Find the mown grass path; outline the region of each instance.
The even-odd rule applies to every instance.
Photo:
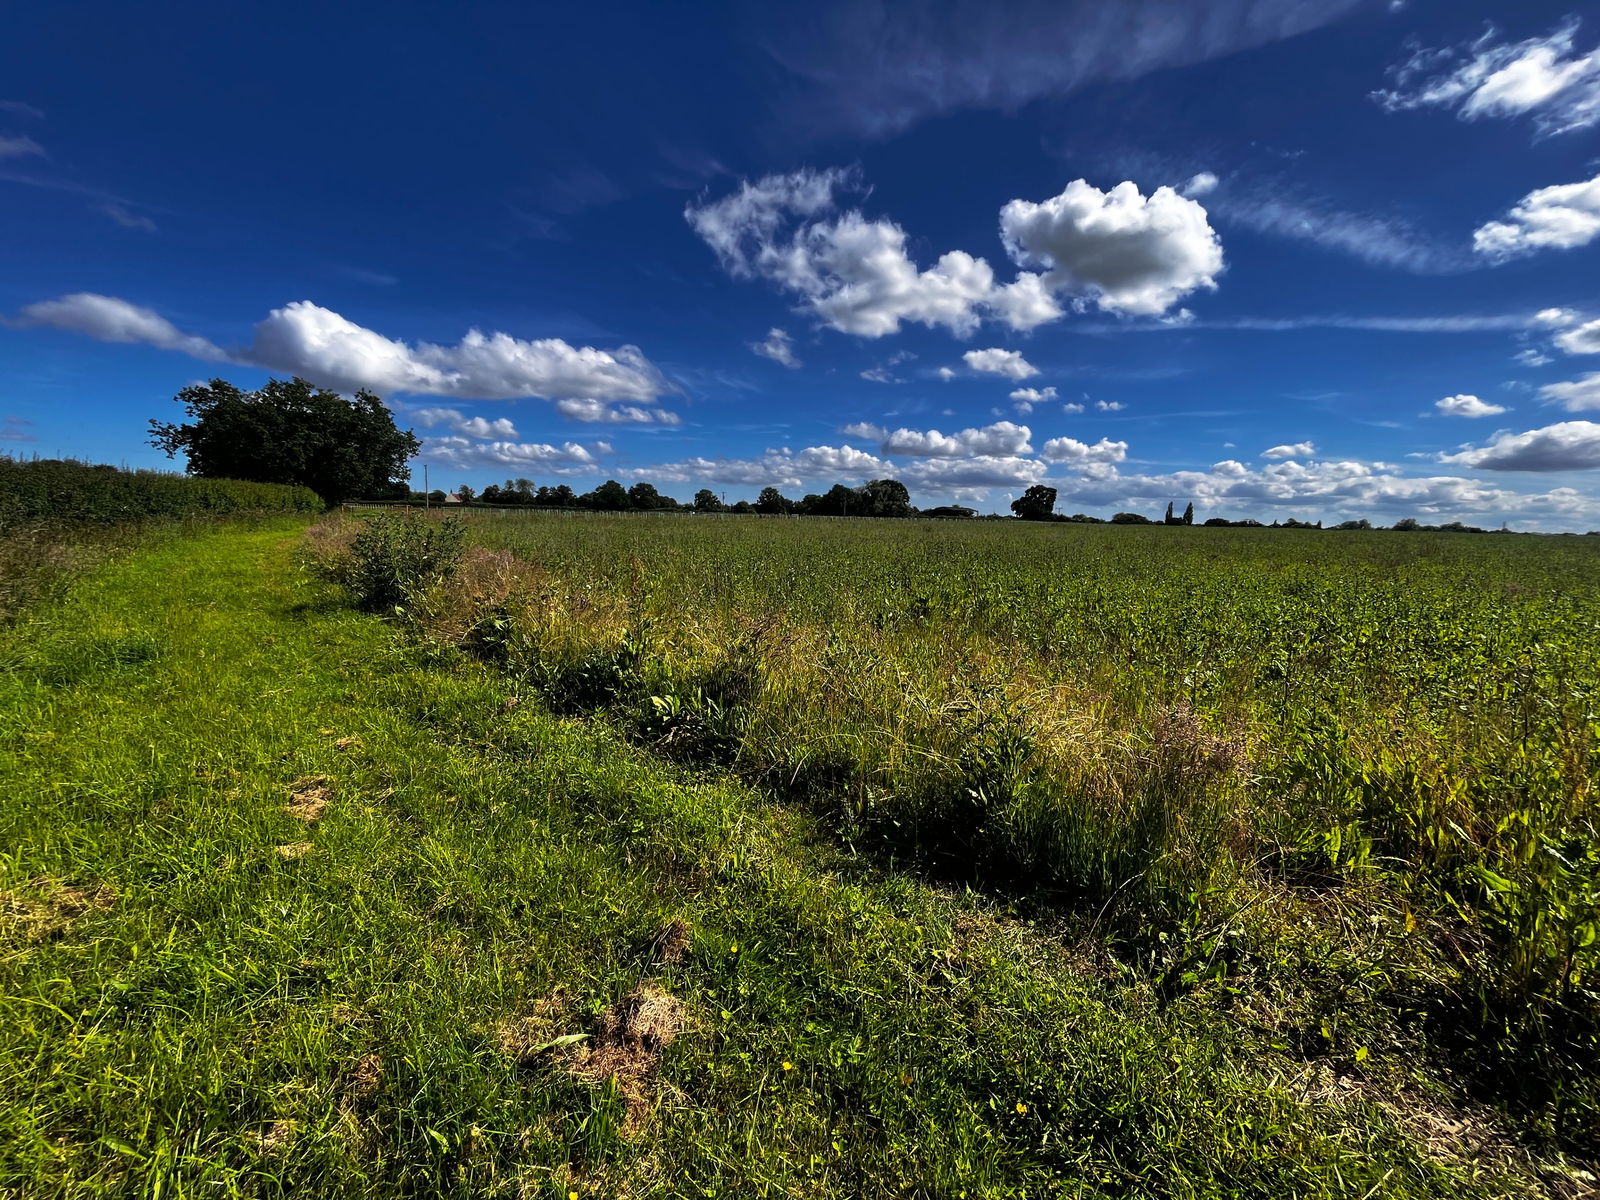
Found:
[[[1527,1194],[1530,1185],[1483,1165],[1446,1137],[1424,1147],[1417,1123],[1363,1080],[1293,1058],[1271,1031],[1199,999],[1161,1007],[1148,986],[994,904],[849,857],[795,811],[770,804],[732,780],[663,764],[597,721],[555,720],[476,667],[435,658],[299,580],[292,563],[297,529],[281,527],[186,537],[136,553],[85,578],[64,603],[9,632],[0,660],[0,1195],[45,1196],[1478,1196]],[[667,1022],[653,1033],[617,1020],[626,997],[651,997]]]

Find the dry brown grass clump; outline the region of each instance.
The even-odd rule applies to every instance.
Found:
[[[300,779],[290,786],[291,802],[283,807],[287,814],[307,824],[313,824],[321,818],[330,803],[333,795],[330,780],[322,775]]]
[[[116,904],[119,896],[105,883],[79,887],[41,875],[28,881],[25,891],[0,891],[0,938],[7,940],[39,941],[64,933],[75,920],[91,912],[107,910]]]
[[[350,556],[351,547],[361,527],[360,522],[341,511],[332,514],[307,529],[300,548],[300,564],[313,575],[326,580],[337,580],[341,578],[343,569]]]
[[[653,945],[652,958],[655,965],[667,965],[681,962],[691,941],[692,933],[691,927],[681,918],[668,923],[657,936]]]
[[[644,982],[600,1016],[593,1037],[579,1048],[568,1063],[573,1074],[595,1082],[613,1081],[627,1108],[627,1129],[634,1132],[642,1125],[653,1107],[650,1083],[661,1053],[674,1041],[685,1025],[681,1001],[652,983]]]
[[[507,551],[491,551],[475,545],[467,549],[452,573],[412,601],[409,616],[427,636],[451,646],[466,646],[482,633],[484,622],[494,616],[524,609],[545,578],[541,569]]]

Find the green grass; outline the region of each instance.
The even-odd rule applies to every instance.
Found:
[[[616,698],[562,718],[542,704],[579,633],[538,661],[489,635],[533,636],[515,605],[473,609],[475,637],[423,638],[355,610],[295,570],[296,531],[273,528],[173,538],[102,567],[6,636],[0,668],[0,1193],[21,1196],[307,1196],[1396,1197],[1528,1195],[1558,1175],[1551,1150],[1474,1104],[1390,1018],[1358,1019],[1374,990],[1366,944],[1380,881],[1356,880],[1316,904],[1351,917],[1342,954],[1197,987],[1167,987],[1152,958],[1058,892],[953,876],[921,848],[854,832],[829,804],[789,796],[738,754],[688,752]],[[570,556],[539,555],[555,594],[588,582],[598,611],[623,615],[586,634],[584,652],[611,651],[610,632],[636,635],[624,664],[653,686],[714,653],[693,638],[689,614],[737,614],[748,590],[684,608],[670,586],[705,547],[656,542],[657,559],[601,570],[611,526],[568,522],[540,532]],[[644,984],[677,1005],[679,1036],[631,1046],[634,1066],[609,1083],[591,1068],[618,1004]],[[762,527],[740,532],[750,580],[767,580]],[[806,587],[805,541],[769,594],[781,598]],[[661,962],[660,934],[679,921],[690,934],[681,960]],[[1157,931],[1189,946],[1227,932],[1176,923]],[[309,826],[285,811],[298,792],[328,805]],[[629,602],[660,614],[647,641],[627,618]],[[427,627],[446,633],[452,612],[435,593]],[[853,562],[872,562],[897,550],[866,544]],[[824,551],[846,536],[821,525]],[[590,1041],[535,1050],[572,1033]],[[1554,576],[1582,579],[1556,556]]]

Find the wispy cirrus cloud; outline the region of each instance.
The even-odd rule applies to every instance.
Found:
[[[752,11],[755,40],[793,76],[794,90],[782,117],[793,133],[820,135],[843,132],[872,137],[893,135],[927,118],[964,109],[1013,111],[1037,99],[1065,95],[1095,83],[1131,80],[1157,70],[1203,62],[1305,33],[1350,15],[1371,0],[1213,0],[1203,5],[1177,0],[1018,0],[1001,6],[977,0],[832,0],[802,7],[756,6]]]
[[[1600,45],[1580,55],[1573,49],[1580,22],[1571,18],[1549,34],[1514,42],[1503,41],[1492,26],[1476,40],[1462,45],[1431,49],[1415,46],[1410,56],[1389,71],[1396,86],[1374,92],[1372,97],[1389,112],[1432,107],[1453,111],[1461,119],[1530,117],[1541,137],[1587,129],[1600,121]]]

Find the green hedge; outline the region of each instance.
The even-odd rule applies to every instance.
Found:
[[[211,515],[316,512],[324,507],[315,493],[304,487],[220,479],[204,479],[153,471],[127,471],[70,460],[21,460],[0,456],[0,533],[38,522],[101,523]]]

